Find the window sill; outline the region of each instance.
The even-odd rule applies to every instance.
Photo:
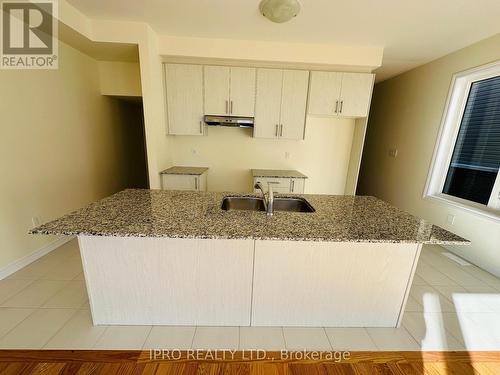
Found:
[[[438,194],[436,195],[425,195],[424,198],[441,204],[454,207],[466,212],[471,213],[485,219],[500,223],[500,212],[495,212],[492,210],[488,209],[484,206],[479,204],[475,204],[461,199],[452,197],[444,194]]]

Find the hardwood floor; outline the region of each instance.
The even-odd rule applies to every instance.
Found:
[[[341,375],[345,374],[354,375],[410,375],[414,374],[457,375],[477,374],[486,375],[500,374],[500,352],[351,352],[349,358],[339,363],[329,360],[294,359],[281,361],[279,352],[267,352],[264,360],[249,360],[248,352],[228,352],[225,360],[194,360],[188,351],[180,352],[179,360],[150,360],[150,351],[99,351],[5,350],[0,352],[0,375],[40,374],[50,375],[75,374],[137,375],[184,374],[195,375],[199,374],[272,375],[283,375],[287,374],[300,375]],[[202,357],[209,352],[200,352]]]

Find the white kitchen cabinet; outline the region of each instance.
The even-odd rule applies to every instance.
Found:
[[[255,102],[256,68],[251,68],[216,66],[204,66],[204,82],[205,114],[212,115],[224,115],[243,116],[254,117],[254,112]]]
[[[202,65],[164,64],[165,74],[166,92],[167,102],[168,134],[179,135],[203,135],[203,74]]]
[[[303,194],[304,192],[305,178],[274,177],[254,177],[254,187],[257,182],[261,183],[263,187],[265,192],[267,192],[269,184],[271,185],[274,193],[292,193]],[[254,188],[254,193],[259,193],[260,190]]]
[[[308,109],[308,114],[313,115],[336,115],[336,108],[338,111],[338,101],[340,97],[342,81],[342,73],[330,72],[324,72],[312,71],[311,76]]]
[[[305,119],[309,76],[309,71],[269,69],[257,69],[257,88],[255,114],[254,137],[263,138],[278,138],[299,140],[304,138]]]
[[[200,175],[178,174],[162,174],[162,190],[177,190],[200,191],[206,191],[207,184],[206,173]]]
[[[354,118],[367,116],[373,87],[374,75],[367,73],[351,73],[323,72],[313,71],[311,74],[311,81],[309,95],[308,114],[322,116],[352,117]]]
[[[229,115],[229,104],[230,68],[221,66],[204,66],[204,96],[205,114],[216,115]]]
[[[259,138],[277,138],[279,135],[279,131],[281,104],[281,98],[283,78],[283,71],[276,69],[257,69],[257,76],[256,101],[255,109],[254,130],[254,137]]]

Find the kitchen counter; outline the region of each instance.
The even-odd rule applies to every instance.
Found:
[[[429,222],[411,215],[374,197],[362,196],[301,195],[316,209],[314,213],[275,212],[275,216],[269,217],[263,212],[243,211],[225,211],[220,208],[223,197],[251,195],[245,194],[214,192],[192,192],[128,189],[91,204],[86,207],[33,229],[31,233],[40,234],[130,237],[155,237],[203,239],[233,239],[348,242],[442,244],[466,244],[468,241]]]
[[[265,212],[243,211],[225,211],[220,208],[223,197],[243,194],[207,192],[147,190],[125,190],[61,218],[33,229],[31,233],[77,235],[94,325],[193,325],[218,326],[396,327],[400,326],[423,244],[464,244],[468,241],[428,222],[408,214],[374,197],[354,196],[303,195],[317,211],[313,213],[275,212],[275,216],[266,216]]]
[[[178,166],[174,166],[160,172],[160,174],[171,174],[192,175],[200,175],[206,172],[209,169],[206,167],[198,167]]]
[[[306,176],[300,172],[295,170],[284,170],[262,169],[252,169],[252,176],[255,177],[263,177],[286,178],[307,178],[307,176]]]

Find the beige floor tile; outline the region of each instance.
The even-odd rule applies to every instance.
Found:
[[[441,272],[429,265],[422,261],[419,261],[416,271],[416,274],[425,281],[428,285],[457,285],[456,283]]]
[[[447,350],[465,350],[465,346],[460,342],[446,329],[447,323],[443,318],[442,313],[413,313],[405,313],[402,324],[412,336],[420,345],[422,350],[436,351]]]
[[[80,308],[87,302],[88,298],[87,292],[84,281],[69,281],[67,285],[62,289],[54,295],[41,306],[47,308]]]
[[[103,334],[107,326],[93,326],[91,316],[89,310],[78,310],[77,312],[49,341],[44,347],[46,349],[92,349],[95,345],[102,334]]]
[[[148,335],[151,330],[152,326],[108,326],[97,342],[94,347],[95,349],[110,350],[141,350]]]
[[[283,329],[285,340],[285,345],[288,350],[332,350],[325,331],[323,328],[295,327],[284,327]]]
[[[73,280],[85,280],[84,275],[84,273],[82,272],[78,274]]]
[[[263,350],[273,350],[278,351],[286,348],[284,338],[283,329],[280,327],[240,327],[240,342],[239,349],[242,350],[258,349]]]
[[[197,327],[193,341],[193,349],[216,349],[237,350],[239,345],[239,327]]]
[[[173,326],[153,326],[153,327],[144,345],[144,349],[172,349],[187,350],[191,348],[196,328],[197,327]]]
[[[407,331],[405,328],[401,327],[402,328],[367,328],[368,333],[379,350],[388,350],[405,351],[420,350],[420,346]]]
[[[484,282],[465,271],[468,266],[453,265],[449,265],[444,267],[440,267],[440,271],[445,275],[456,283],[461,286],[481,286],[486,285]]]
[[[423,311],[423,306],[418,302],[417,302],[415,298],[414,299],[411,295],[407,297],[409,298],[408,299],[405,307],[405,311],[419,311],[417,312]]]
[[[455,307],[453,303],[431,286],[421,286],[413,285],[410,290],[410,296],[416,300],[423,307],[423,311],[428,312],[455,312]]]
[[[368,334],[365,328],[325,328],[326,333],[332,346],[333,350],[371,351],[377,349],[376,345]]]
[[[428,285],[426,281],[421,277],[419,275],[415,274],[413,278],[412,286],[413,285]]]
[[[0,304],[4,302],[11,297],[15,295],[21,291],[34,281],[29,279],[4,279],[0,281]]]
[[[40,277],[40,279],[47,280],[71,280],[78,276],[83,270],[81,262],[79,258],[78,259],[74,258],[69,258],[71,259],[66,260],[61,263],[56,267],[54,267]]]
[[[36,280],[17,294],[3,302],[2,307],[39,307],[60,290],[68,283],[63,281]]]
[[[69,320],[76,310],[68,309],[38,309],[5,335],[0,341],[0,348],[9,349],[23,348],[28,349],[40,349],[51,337],[55,335],[60,328]]]
[[[44,275],[51,270],[57,268],[58,264],[62,261],[56,257],[51,257],[45,256],[41,258],[9,276],[8,279],[30,279],[34,280],[38,279]]]
[[[0,338],[2,337],[36,310],[30,309],[6,308],[0,308]]]

